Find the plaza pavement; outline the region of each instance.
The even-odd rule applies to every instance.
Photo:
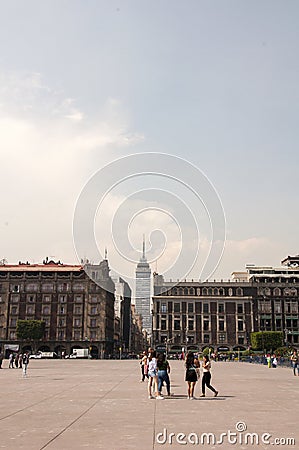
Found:
[[[76,360],[30,360],[27,379],[23,379],[21,369],[8,369],[8,361],[5,359],[0,375],[1,390],[0,399],[0,448],[33,450],[96,449],[145,449],[212,448],[227,449],[270,448],[265,444],[245,445],[242,440],[237,444],[229,444],[225,439],[223,444],[192,445],[187,438],[196,443],[193,432],[200,437],[202,433],[215,433],[218,442],[220,434],[231,430],[243,438],[245,433],[236,429],[236,423],[241,422],[246,424],[248,432],[271,434],[270,443],[275,438],[294,438],[297,445],[284,445],[283,448],[299,448],[298,413],[299,387],[299,376],[294,377],[290,368],[269,369],[265,366],[234,362],[220,362],[212,364],[212,383],[219,391],[219,396],[215,399],[209,391],[206,397],[191,401],[186,398],[183,362],[171,361],[171,376],[173,396],[162,401],[148,399],[146,382],[140,383],[140,367],[138,361]],[[160,435],[160,444],[156,439],[158,433],[163,433],[164,428],[168,433],[177,433],[171,444],[163,444],[165,435]],[[177,444],[176,439],[178,433],[185,433],[180,439],[188,444]],[[198,398],[201,392],[198,383],[195,394]]]

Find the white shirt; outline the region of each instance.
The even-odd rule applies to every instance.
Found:
[[[157,362],[156,358],[152,358],[150,362],[148,359],[148,372],[152,372],[156,371],[157,367]]]

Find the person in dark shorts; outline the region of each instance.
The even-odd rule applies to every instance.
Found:
[[[201,397],[205,397],[205,387],[209,388],[210,390],[214,392],[214,396],[215,398],[218,394],[218,391],[210,384],[211,376],[210,370],[211,368],[211,364],[208,355],[204,355],[203,358],[202,369],[203,367],[202,387],[202,393]]]
[[[186,371],[185,376],[185,380],[187,383],[187,387],[188,385],[187,391],[188,399],[193,400],[194,398],[194,392],[195,386],[199,376],[199,369],[200,365],[198,359],[193,356],[195,355],[191,352],[188,352],[186,356],[185,365]]]

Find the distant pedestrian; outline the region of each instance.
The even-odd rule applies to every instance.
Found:
[[[27,377],[27,369],[29,362],[29,353],[27,352],[26,351],[23,355],[22,361],[23,371],[23,377]]]
[[[164,381],[165,381],[167,389],[167,395],[170,396],[170,381],[169,376],[170,370],[170,366],[167,360],[166,359],[165,355],[160,353],[157,358],[158,379],[158,390],[160,397],[162,394],[162,389]]]
[[[12,352],[9,356],[9,368],[14,368],[14,356]]]
[[[147,354],[145,350],[142,355],[140,363],[141,367],[141,378],[140,382],[144,382],[146,376],[148,378],[148,373],[147,358]]]
[[[277,367],[278,362],[276,356],[277,355],[273,355],[272,360],[272,367],[275,368]]]
[[[299,377],[299,361],[297,351],[295,348],[291,356],[291,360],[293,371],[294,376],[296,376],[296,370],[297,368],[297,373]]]
[[[202,387],[202,393],[201,397],[205,397],[205,387],[209,388],[213,393],[214,391],[214,397],[218,396],[218,391],[210,384],[211,378],[211,371],[210,373],[211,367],[211,363],[209,359],[208,355],[204,355],[203,358],[202,369],[203,367]]]
[[[185,362],[186,373],[185,374],[185,380],[187,383],[187,391],[188,399],[193,400],[194,398],[194,394],[195,386],[199,376],[199,369],[200,365],[198,359],[195,358],[193,353],[189,351],[187,354]]]
[[[2,352],[0,350],[0,369],[2,369],[2,364],[4,356]]]
[[[15,367],[18,368],[18,360],[19,356],[20,355],[16,354],[14,360]]]
[[[269,353],[267,356],[267,362],[268,368],[271,368],[271,357]]]
[[[149,399],[155,398],[152,394],[152,388],[154,393],[156,394],[156,399],[164,399],[164,397],[160,396],[158,390],[158,380],[157,365],[156,352],[152,349],[150,349],[147,361],[148,369],[149,382],[148,383],[148,395]]]
[[[22,364],[23,356],[21,352],[19,355],[19,359],[18,357],[19,361],[19,368],[23,369],[22,368]]]

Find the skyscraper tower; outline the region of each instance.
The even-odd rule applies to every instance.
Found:
[[[136,268],[136,285],[135,298],[136,312],[142,315],[143,323],[143,327],[150,336],[152,332],[151,307],[151,269],[147,261],[145,253],[145,239],[143,235],[143,249],[142,256]]]

